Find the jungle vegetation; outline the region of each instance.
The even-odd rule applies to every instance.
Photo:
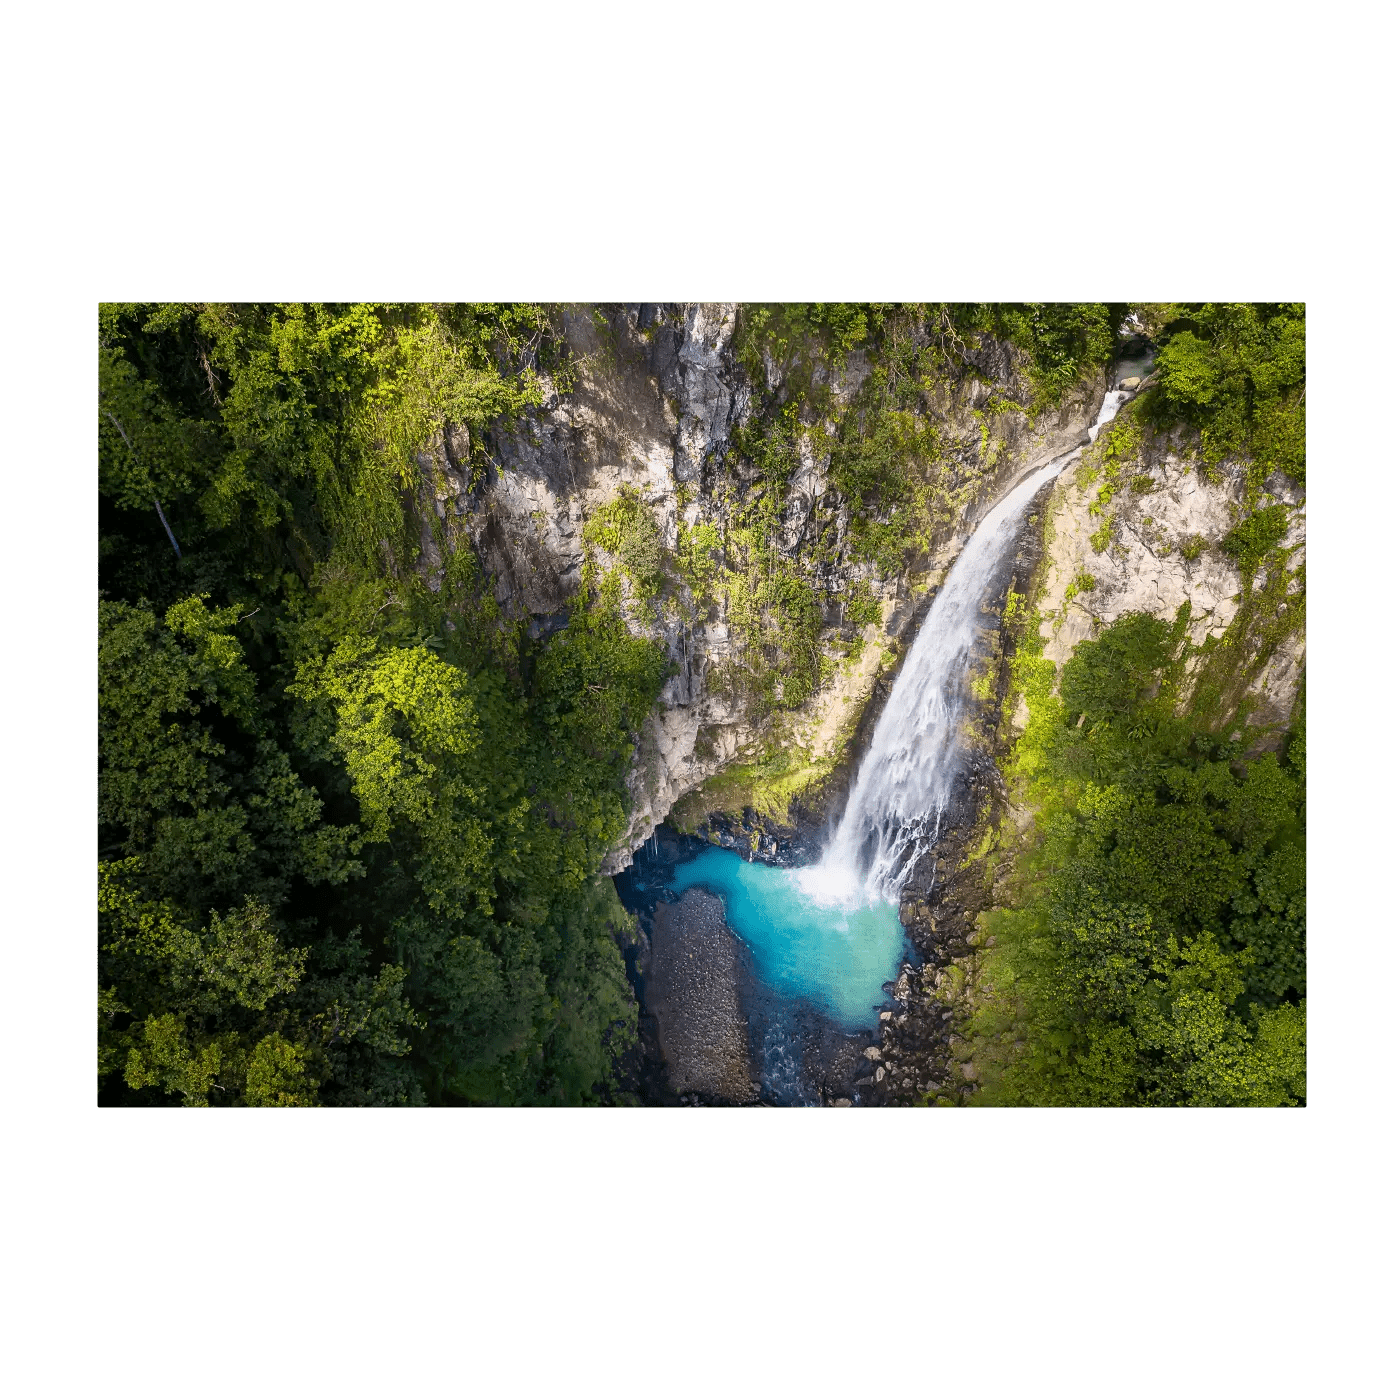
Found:
[[[1034,838],[1021,854],[1014,900],[986,920],[992,944],[983,969],[994,992],[974,1012],[969,1029],[985,1060],[983,1103],[1080,1105],[1288,1105],[1305,1097],[1305,744],[1303,699],[1282,750],[1246,760],[1247,734],[1213,731],[1189,703],[1187,603],[1174,624],[1130,613],[1075,649],[1052,693],[1054,665],[1028,653],[1017,660],[1032,719],[1012,755],[1008,773],[1035,807]],[[995,1045],[1009,1036],[1016,1049],[1000,1057]]]
[[[479,472],[485,426],[538,400],[535,368],[559,354],[545,310],[534,306],[104,305],[100,311],[99,1102],[118,1104],[586,1103],[612,1097],[617,1057],[634,1039],[636,1008],[617,941],[631,924],[598,864],[623,828],[631,739],[657,695],[665,667],[656,645],[630,636],[615,610],[581,599],[571,625],[543,645],[503,623],[467,549],[453,549],[434,513],[413,509],[421,475],[414,453],[450,424],[466,429],[459,468]],[[444,564],[437,577],[424,567],[420,518],[429,520]]]
[[[1135,467],[1146,433],[1185,426],[1207,474],[1229,455],[1245,466],[1245,498],[1240,521],[1214,545],[1240,568],[1238,610],[1223,635],[1191,645],[1187,601],[1174,621],[1128,613],[1076,648],[1059,672],[1041,656],[1040,619],[1021,597],[1010,602],[1025,623],[1013,665],[1013,693],[1025,698],[1031,719],[1005,762],[1007,779],[1036,813],[1030,840],[1020,843],[1013,894],[986,921],[985,986],[966,1027],[985,1085],[974,1101],[1003,1104],[1282,1106],[1306,1099],[1306,747],[1304,690],[1282,743],[1251,723],[1248,684],[1304,620],[1305,578],[1284,543],[1292,509],[1280,503],[1256,509],[1260,484],[1275,469],[1304,484],[1304,322],[1302,306],[1174,306],[1141,309],[1160,340],[1157,387],[1103,435],[1088,468],[1102,477],[1101,506]]]
[[[677,606],[679,579],[695,608],[722,604],[744,649],[741,684],[758,712],[801,705],[836,664],[822,639],[831,604],[818,583],[835,539],[794,555],[782,539],[788,490],[806,438],[830,457],[829,525],[845,509],[851,558],[888,577],[971,500],[996,458],[1004,414],[1036,415],[1112,358],[1126,307],[1106,304],[744,306],[734,346],[755,387],[755,411],[728,448],[751,488],[724,490],[667,551],[651,512],[625,488],[586,522],[584,578],[566,627],[543,640],[506,621],[457,520],[435,507],[431,441],[468,486],[487,469],[491,431],[539,403],[541,372],[566,391],[574,367],[551,308],[526,304],[115,304],[99,314],[99,1103],[140,1105],[582,1104],[626,1101],[618,1064],[635,1041],[637,1010],[620,951],[633,929],[599,863],[626,827],[626,767],[667,672],[661,648],[627,626],[629,610]],[[997,1091],[1009,1102],[1290,1102],[1302,1095],[1302,716],[1282,755],[1242,762],[1230,676],[1294,615],[1279,512],[1251,506],[1221,550],[1264,571],[1235,630],[1186,691],[1181,630],[1132,620],[1076,652],[1056,693],[1033,652],[1018,661],[1035,720],[1014,757],[1041,804],[1022,906],[1002,916],[1000,964],[1029,1046]],[[1204,471],[1232,454],[1303,479],[1302,308],[1169,305],[1136,309],[1160,341],[1160,383],[1143,412],[1198,433]],[[940,411],[951,383],[993,376],[992,340],[1020,354],[1025,391],[985,401],[973,439],[949,438]],[[853,631],[879,616],[864,576],[835,600]],[[856,353],[871,369],[852,401],[838,410],[830,386]]]

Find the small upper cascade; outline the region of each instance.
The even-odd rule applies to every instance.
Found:
[[[956,774],[960,724],[965,708],[965,680],[982,620],[981,609],[987,586],[1014,540],[1031,498],[1078,454],[1078,449],[1050,461],[1017,484],[984,518],[956,560],[917,635],[878,722],[841,821],[819,864],[801,873],[808,893],[829,902],[897,899],[913,865],[936,838]],[[1131,395],[1121,390],[1108,391],[1090,433],[1091,441]]]

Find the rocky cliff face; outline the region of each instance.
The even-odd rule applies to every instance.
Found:
[[[567,625],[569,600],[578,592],[586,557],[585,522],[624,487],[633,489],[657,523],[664,552],[676,550],[680,524],[725,523],[726,502],[742,498],[757,482],[758,469],[733,449],[734,435],[764,403],[782,397],[786,367],[766,357],[762,384],[753,383],[735,355],[736,305],[694,303],[665,305],[637,304],[576,312],[566,322],[573,371],[568,386],[545,380],[542,406],[492,436],[492,468],[474,486],[466,470],[466,436],[449,431],[423,455],[425,513],[436,512],[450,547],[474,549],[506,619],[524,621],[537,638]],[[830,455],[806,435],[782,496],[781,547],[795,561],[835,531],[822,586],[828,600],[854,581],[866,580],[880,606],[880,620],[864,626],[863,647],[850,648],[853,630],[836,604],[826,607],[821,645],[842,660],[799,708],[760,714],[725,672],[740,654],[725,600],[698,601],[673,567],[659,601],[648,604],[625,592],[628,626],[660,641],[674,670],[638,744],[628,781],[632,797],[631,825],[603,869],[619,871],[680,798],[737,760],[774,745],[799,750],[814,764],[830,763],[848,742],[877,677],[888,666],[920,599],[937,586],[985,508],[1030,467],[1083,440],[1107,385],[1104,378],[1087,379],[1066,394],[1059,408],[1036,418],[1007,404],[1031,402],[1023,354],[985,336],[961,349],[961,367],[937,386],[934,411],[952,448],[958,512],[933,538],[931,549],[898,574],[886,577],[847,549],[850,508],[829,486]],[[816,369],[838,410],[850,403],[871,370],[859,349],[837,367]],[[445,564],[425,517],[422,555],[432,581]]]
[[[1178,433],[1137,448],[1122,470],[1120,490],[1103,504],[1104,477],[1091,460],[1062,474],[1048,502],[1048,568],[1039,600],[1046,657],[1061,666],[1078,644],[1128,612],[1145,612],[1171,622],[1184,602],[1190,606],[1189,639],[1196,649],[1243,631],[1234,682],[1251,701],[1249,722],[1277,736],[1288,724],[1306,657],[1301,607],[1305,553],[1305,517],[1301,491],[1280,472],[1265,480],[1253,508],[1284,507],[1287,525],[1279,546],[1287,555],[1286,567],[1274,580],[1274,594],[1265,599],[1269,570],[1261,560],[1245,579],[1241,562],[1221,547],[1250,511],[1246,465],[1228,461],[1206,474]],[[1268,616],[1242,616],[1241,607],[1247,598],[1256,614],[1262,601]],[[1209,655],[1196,654],[1187,671],[1198,676]],[[1271,735],[1264,734],[1255,749],[1267,746]]]

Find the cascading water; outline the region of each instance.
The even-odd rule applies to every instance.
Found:
[[[1073,450],[1039,468],[1014,487],[986,516],[964,547],[922,624],[875,730],[840,824],[818,865],[788,869],[744,860],[732,851],[708,848],[668,868],[662,878],[670,901],[699,885],[723,900],[727,922],[749,950],[759,990],[745,994],[754,1067],[767,1103],[819,1102],[813,1066],[827,1052],[814,1048],[808,1021],[834,1027],[843,1034],[874,1029],[888,988],[904,958],[915,956],[899,918],[898,899],[914,863],[934,843],[958,770],[959,726],[964,707],[964,683],[982,619],[981,604],[1034,495],[1078,454]],[[1112,418],[1129,394],[1113,391],[1106,396],[1089,439]]]
[[[823,902],[896,901],[914,863],[935,841],[955,776],[960,722],[964,709],[964,681],[981,622],[981,605],[988,581],[1004,557],[1032,497],[1078,454],[1077,449],[1047,463],[1018,484],[984,518],[956,560],[919,631],[877,725],[844,814],[821,862],[802,873],[804,889]],[[1107,393],[1089,437],[1092,441],[1130,395],[1116,390]]]

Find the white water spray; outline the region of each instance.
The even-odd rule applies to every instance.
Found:
[[[957,558],[916,637],[879,720],[839,826],[819,864],[800,873],[805,891],[824,902],[852,902],[862,899],[897,900],[913,866],[935,841],[957,771],[960,720],[964,710],[963,683],[982,620],[981,607],[986,587],[1016,535],[1024,511],[1038,490],[1079,454],[1077,449],[1052,460],[1019,483],[987,514]],[[1107,394],[1090,435],[1091,441],[1131,395],[1115,390]]]

